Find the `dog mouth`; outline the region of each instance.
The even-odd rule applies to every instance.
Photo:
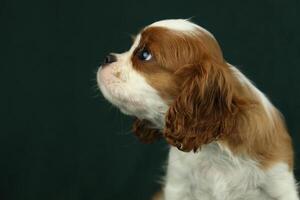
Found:
[[[125,87],[126,87],[126,83],[122,81],[119,77],[121,76],[121,72],[117,71],[118,70],[113,70],[111,66],[100,66],[97,73],[97,81],[98,87],[105,98],[107,100],[112,104],[120,109],[123,114],[135,116],[135,113],[138,112],[143,109],[143,106],[139,99],[137,99],[133,98]]]

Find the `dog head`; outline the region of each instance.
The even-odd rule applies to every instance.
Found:
[[[133,44],[129,50],[120,54],[111,54],[107,56],[104,63],[99,69],[97,76],[98,84],[105,98],[120,109],[125,114],[135,116],[137,120],[134,125],[134,132],[143,142],[151,142],[163,134],[169,143],[185,151],[197,150],[201,145],[209,143],[216,139],[233,132],[236,121],[236,115],[244,101],[237,98],[234,88],[234,80],[230,67],[223,58],[222,52],[217,42],[211,33],[199,26],[187,20],[178,20],[165,20],[156,22],[142,29],[135,39]]]

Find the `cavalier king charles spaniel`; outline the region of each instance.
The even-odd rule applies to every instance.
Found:
[[[142,29],[135,38],[133,44],[129,50],[120,54],[109,54],[97,73],[97,81],[101,91],[106,99],[119,108],[123,113],[136,117],[133,127],[133,132],[143,143],[150,143],[160,138],[164,138],[170,145],[167,170],[163,188],[159,195],[154,199],[169,200],[298,200],[295,178],[293,172],[293,151],[291,138],[287,131],[282,115],[261,91],[256,88],[239,70],[224,59],[221,49],[213,35],[203,28],[187,20],[164,20],[156,22]]]

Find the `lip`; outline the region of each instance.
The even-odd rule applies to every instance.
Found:
[[[100,67],[103,68],[109,65],[111,63],[104,64],[106,63],[102,63]]]
[[[106,85],[111,83],[115,78],[115,76],[113,74],[113,68],[111,67],[106,67],[106,64],[105,66],[101,65],[102,66],[99,66],[97,73],[97,79],[98,83]]]

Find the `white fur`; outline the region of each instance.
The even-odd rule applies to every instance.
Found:
[[[268,194],[276,199],[281,200],[297,200],[298,198],[297,194],[297,190],[294,176],[292,172],[288,171],[288,167],[286,164],[282,163],[278,163],[278,164],[272,167],[272,169],[268,170],[266,174],[266,178],[265,183],[262,187]]]
[[[230,150],[215,142],[205,146],[197,153],[184,153],[171,146],[168,162],[167,172],[165,180],[164,195],[164,200],[298,200],[295,181],[292,171],[290,172],[286,163],[278,163],[264,172],[255,161],[247,157],[235,156],[231,154]],[[133,45],[129,51],[122,54],[117,54],[117,62],[111,64],[103,68],[100,67],[97,77],[99,86],[103,94],[108,100],[121,109],[125,114],[134,115],[141,119],[148,119],[157,125],[157,127],[163,128],[164,124],[164,116],[167,111],[168,107],[164,102],[155,89],[148,84],[144,77],[134,70],[130,58],[134,49],[138,46],[141,36],[138,35]],[[151,24],[149,27],[157,26],[187,33],[192,32],[198,28],[210,34],[208,31],[186,20],[164,20]],[[235,67],[231,66],[231,68],[244,86],[250,88],[253,93],[259,97],[266,111],[268,120],[272,119],[271,115],[272,105],[266,97],[242,74]]]
[[[165,200],[298,200],[295,185],[295,181],[292,173],[288,171],[288,166],[284,163],[279,163],[275,165],[268,171],[264,171],[259,168],[256,162],[248,158],[232,156],[230,151],[216,143],[212,143],[202,148],[198,153],[184,153],[171,146],[169,157],[166,180],[165,181]]]
[[[170,20],[163,20],[156,22],[155,22],[148,26],[149,27],[162,27],[178,31],[193,31],[199,27],[196,24],[192,23],[187,20],[181,19],[176,20],[172,19],[168,19]]]

